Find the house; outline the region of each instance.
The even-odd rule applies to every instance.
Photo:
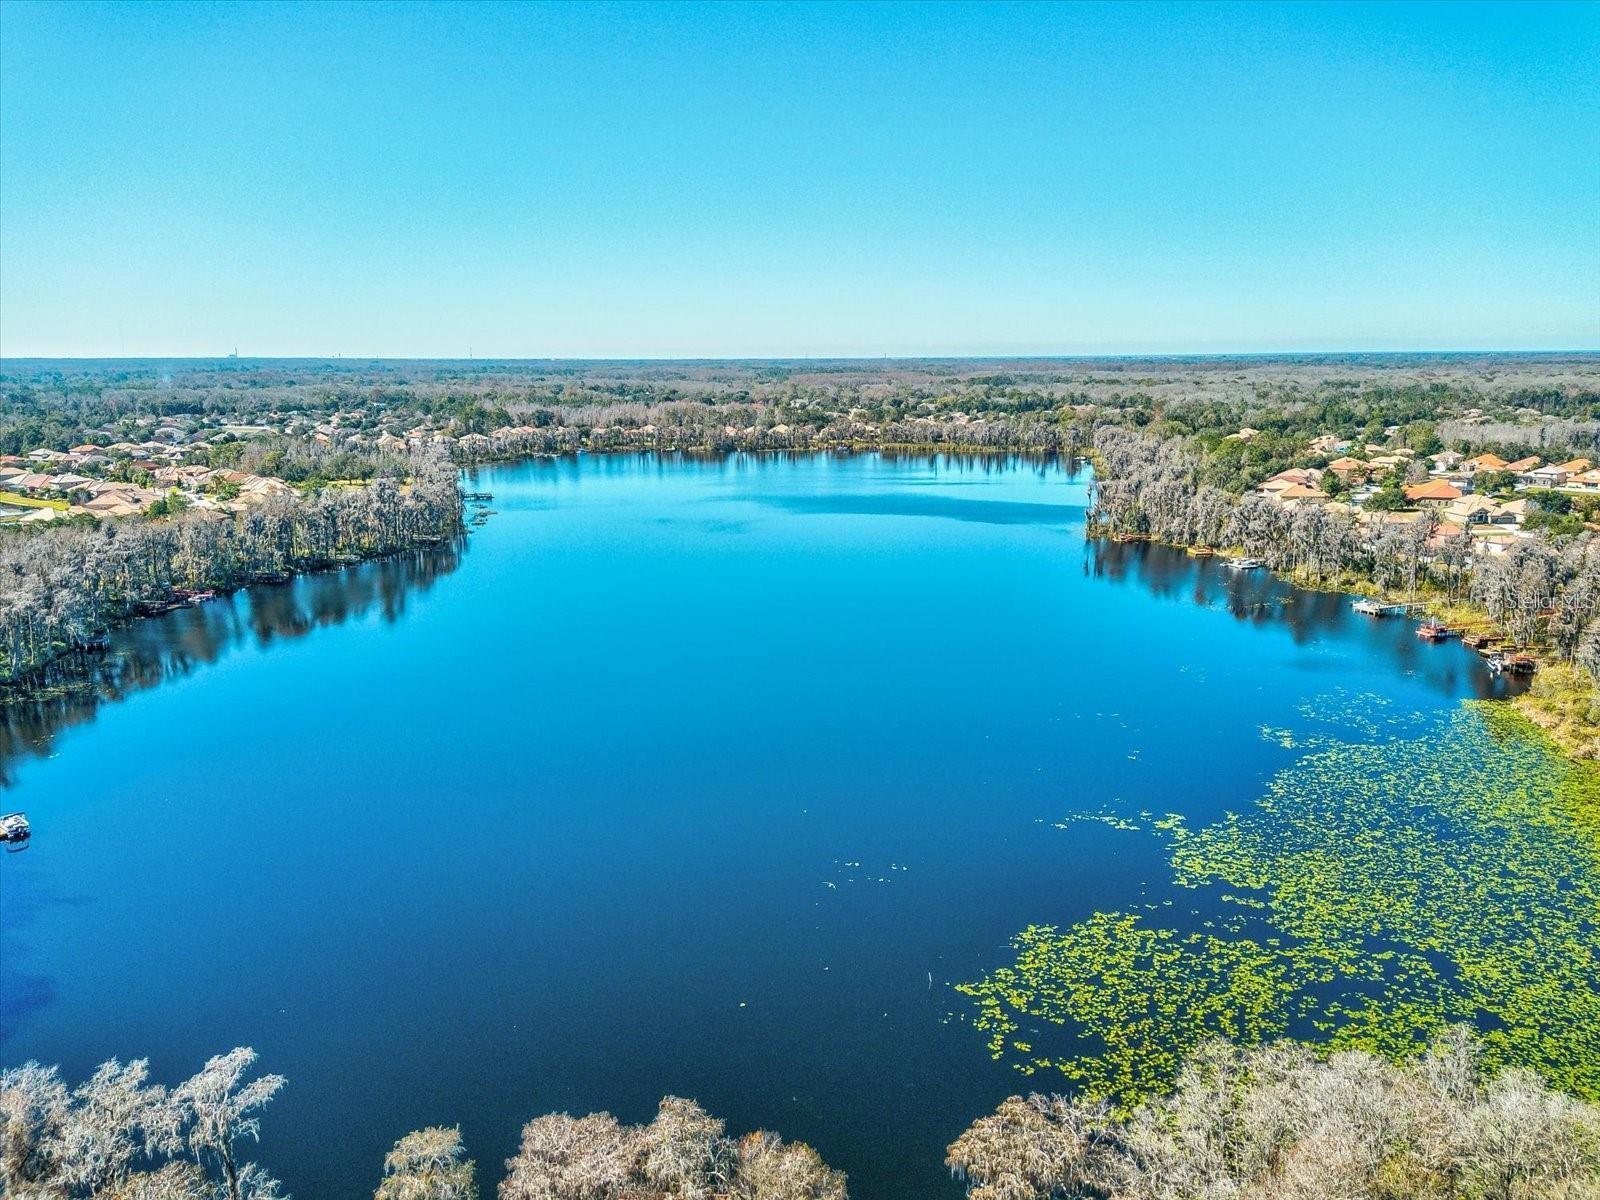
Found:
[[[1445,450],[1429,456],[1429,459],[1437,470],[1447,472],[1455,470],[1463,461],[1464,456],[1454,450]]]
[[[1462,492],[1443,480],[1432,479],[1427,482],[1405,486],[1403,490],[1408,501],[1412,503],[1433,506],[1445,505],[1462,499]]]
[[[93,497],[81,507],[94,515],[104,517],[116,517],[136,515],[142,511],[144,506],[119,493],[109,493]]]
[[[1482,472],[1497,472],[1505,470],[1509,465],[1507,461],[1492,453],[1488,453],[1465,460],[1461,468],[1471,474]]]
[[[1441,520],[1426,540],[1426,545],[1428,549],[1435,551],[1443,549],[1446,543],[1462,534],[1464,526],[1447,519]]]
[[[1532,487],[1559,488],[1564,486],[1572,473],[1565,464],[1550,464],[1525,473],[1524,479]]]
[[[1514,474],[1520,475],[1534,470],[1543,465],[1543,460],[1536,456],[1529,456],[1524,458],[1508,463],[1505,469]]]
[[[1293,509],[1301,506],[1326,504],[1331,497],[1317,488],[1299,484],[1293,484],[1277,492],[1274,498],[1286,508]]]
[[[1474,543],[1474,552],[1492,556],[1506,553],[1522,539],[1519,535],[1508,533],[1491,533],[1476,537]]]
[[[1340,479],[1346,482],[1363,477],[1368,473],[1369,464],[1362,459],[1346,456],[1337,459],[1329,464],[1328,469],[1335,473]]]
[[[1509,523],[1521,526],[1529,514],[1537,510],[1537,505],[1532,501],[1526,498],[1519,498],[1502,503],[1500,507],[1500,518],[1494,523]]]
[[[1482,495],[1463,495],[1459,499],[1448,504],[1444,510],[1444,514],[1447,519],[1462,525],[1470,525],[1494,523],[1496,519],[1504,514],[1501,502]]]
[[[1342,452],[1350,445],[1349,441],[1330,434],[1325,434],[1312,439],[1309,445],[1312,452],[1320,454],[1334,454]]]
[[[1592,469],[1570,477],[1567,485],[1572,488],[1580,488],[1587,491],[1600,491],[1600,470]]]
[[[1267,482],[1285,481],[1310,487],[1319,484],[1323,473],[1321,469],[1315,468],[1290,468],[1275,474]]]

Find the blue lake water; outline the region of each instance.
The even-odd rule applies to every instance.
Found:
[[[497,512],[463,547],[267,587],[141,624],[119,636],[115,700],[6,714],[3,804],[33,817],[34,845],[0,865],[0,1062],[57,1061],[76,1079],[105,1057],[149,1056],[158,1079],[191,1074],[209,1054],[247,1043],[290,1084],[266,1113],[261,1158],[301,1200],[369,1196],[391,1141],[425,1123],[460,1124],[488,1195],[525,1119],[556,1109],[647,1119],[664,1093],[692,1096],[738,1131],[762,1127],[813,1143],[863,1199],[959,1196],[942,1163],[944,1145],[1009,1093],[1043,1086],[992,1060],[949,985],[990,971],[1018,929],[1139,902],[1169,876],[1161,847],[1093,825],[1054,828],[1066,812],[1134,801],[1199,822],[1247,807],[1293,755],[1261,728],[1304,728],[1320,704],[1380,700],[1388,713],[1438,713],[1493,686],[1478,659],[1458,645],[1422,645],[1407,622],[1361,619],[1341,596],[1310,594],[1161,549],[1085,542],[1088,473],[1057,463],[939,458],[737,456],[715,461],[593,456],[485,469],[473,477]]]

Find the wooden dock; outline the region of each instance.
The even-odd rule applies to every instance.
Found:
[[[1375,617],[1406,616],[1423,611],[1424,606],[1420,603],[1388,603],[1367,598],[1361,598],[1352,602],[1352,609],[1358,613]]]

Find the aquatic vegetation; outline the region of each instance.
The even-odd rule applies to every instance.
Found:
[[[1087,1092],[1128,1104],[1171,1084],[1182,1056],[1210,1035],[1251,1043],[1284,1034],[1397,1057],[1415,1050],[1446,1025],[1465,1021],[1483,1028],[1486,1060],[1493,1067],[1526,1066],[1574,1095],[1600,1099],[1600,769],[1565,759],[1535,730],[1505,709],[1474,701],[1422,735],[1375,743],[1338,742],[1317,748],[1277,775],[1253,809],[1194,830],[1172,815],[1150,826],[1167,840],[1176,884],[1196,891],[1200,929],[1161,928],[1121,913],[1100,913],[1068,927],[1033,926],[1014,938],[1015,961],[956,989],[976,1001],[975,1025],[989,1034],[989,1049],[1027,1074],[1053,1068]],[[1013,1034],[1027,1027],[1030,1047],[1044,1044],[1034,1025],[1065,1035],[1064,1051],[1021,1051]]]

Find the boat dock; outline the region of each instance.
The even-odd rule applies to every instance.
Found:
[[[1457,631],[1436,621],[1425,621],[1416,629],[1416,636],[1424,641],[1439,642],[1458,638],[1462,635]]]
[[[1353,610],[1362,614],[1376,617],[1405,616],[1422,611],[1424,606],[1419,603],[1388,603],[1367,598],[1361,598],[1352,603]]]

